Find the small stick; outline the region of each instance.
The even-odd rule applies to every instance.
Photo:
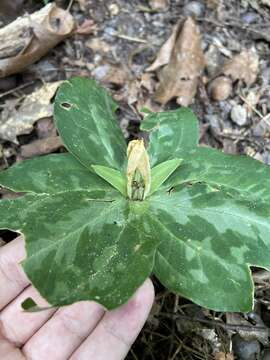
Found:
[[[32,81],[27,83],[26,83],[7,91],[1,94],[0,93],[0,98],[4,97],[15,92],[33,84],[34,84],[34,81]]]
[[[262,115],[260,111],[259,111],[242,96],[240,94],[239,96],[251,109],[253,111],[261,118],[261,121],[265,121],[270,127],[270,121],[269,123],[268,119],[270,116],[270,114],[268,114],[265,116]]]
[[[127,35],[116,33],[114,34],[113,35],[119,38],[124,39],[130,41],[142,43],[146,43],[144,44],[148,43],[148,41],[144,39],[142,39],[135,37],[131,37]]]

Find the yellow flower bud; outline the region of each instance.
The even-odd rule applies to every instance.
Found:
[[[151,179],[149,158],[146,150],[144,146],[144,142],[142,138],[142,140],[134,140],[129,142],[127,150],[128,163],[127,166],[127,194],[130,199],[137,200],[144,200],[150,190],[151,183]]]

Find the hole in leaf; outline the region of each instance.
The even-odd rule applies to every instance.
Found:
[[[73,105],[67,102],[64,102],[60,104],[61,107],[67,110],[70,110],[71,109]]]

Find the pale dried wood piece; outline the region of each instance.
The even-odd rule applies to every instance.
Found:
[[[44,7],[40,10],[30,15],[26,15],[17,19],[0,30],[0,77],[4,77],[11,74],[17,73],[21,71],[31,64],[37,61],[60,42],[73,33],[75,23],[71,14],[52,3]]]

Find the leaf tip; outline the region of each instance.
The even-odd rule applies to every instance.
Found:
[[[26,298],[21,304],[22,309],[26,311],[33,311],[36,307],[37,309],[37,305],[36,303],[33,299],[29,297],[30,298]]]

